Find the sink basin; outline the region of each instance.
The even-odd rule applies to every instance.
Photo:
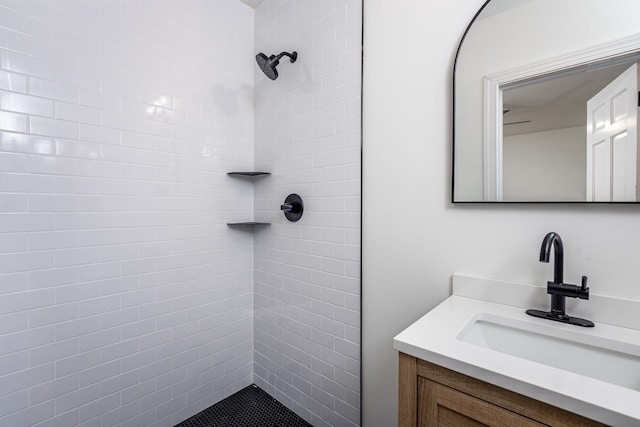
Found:
[[[464,342],[566,371],[571,372],[640,392],[640,346],[630,343],[606,338],[580,330],[571,330],[565,327],[559,327],[486,313],[477,313],[465,326],[456,338]]]

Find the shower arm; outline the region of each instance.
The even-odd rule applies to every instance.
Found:
[[[291,54],[287,52],[283,52],[276,56],[275,59],[275,60],[279,62],[282,57],[285,56],[289,57],[290,58],[290,62],[293,63],[296,61],[297,57],[297,51],[296,53],[295,51]]]

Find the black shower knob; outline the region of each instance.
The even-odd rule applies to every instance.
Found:
[[[304,208],[302,199],[299,195],[294,193],[287,196],[284,202],[281,206],[281,210],[283,211],[286,218],[290,221],[295,222],[299,220],[303,214]]]

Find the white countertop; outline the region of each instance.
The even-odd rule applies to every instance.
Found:
[[[640,301],[625,301],[616,313],[611,313],[610,318],[601,308],[617,302],[601,296],[581,305],[592,304],[590,317],[584,315],[584,307],[580,310],[583,317],[596,321],[596,328],[587,328],[531,317],[524,312],[524,308],[548,309],[549,298],[544,288],[478,279],[462,276],[454,276],[454,294],[394,338],[393,345],[396,350],[502,387],[604,423],[619,427],[640,425],[640,391],[620,386],[462,341],[457,338],[466,325],[479,313],[488,313],[512,319],[516,322],[532,322],[555,328],[559,334],[580,332],[592,336],[618,340],[636,345],[640,345],[640,331],[630,328],[629,321],[636,321],[640,327]],[[557,354],[558,357],[579,358],[580,354]],[[493,295],[500,303],[481,300]],[[619,326],[603,323],[603,318],[617,324],[624,324]],[[568,308],[567,312],[572,315],[576,314]],[[594,370],[603,368],[595,365]]]

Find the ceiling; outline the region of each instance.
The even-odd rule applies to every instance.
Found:
[[[241,1],[249,6],[253,8],[257,8],[264,0],[239,0]]]
[[[503,88],[503,121],[505,125],[502,135],[507,136],[571,127],[586,126],[587,121],[586,106],[587,101],[629,67],[630,63],[623,63],[595,69],[588,69],[553,78],[544,78],[513,88]]]

